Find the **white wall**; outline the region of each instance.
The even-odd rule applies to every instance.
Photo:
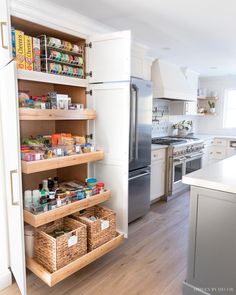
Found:
[[[223,129],[223,120],[224,100],[225,90],[231,88],[236,88],[236,76],[231,75],[233,76],[215,77],[200,78],[199,88],[206,88],[212,91],[217,91],[219,98],[216,103],[216,110],[217,116],[207,116],[198,118],[198,132],[203,134],[224,135],[236,135],[236,130],[228,129]]]

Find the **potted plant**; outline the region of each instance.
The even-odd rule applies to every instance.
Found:
[[[215,102],[208,101],[208,104],[210,108],[209,111],[211,113],[215,113]]]
[[[178,130],[178,135],[181,136],[185,136],[191,131],[192,127],[192,121],[188,121],[185,120],[181,121],[180,122],[173,125],[172,126],[174,130]]]

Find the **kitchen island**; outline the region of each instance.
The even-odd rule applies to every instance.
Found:
[[[191,186],[190,216],[189,239],[188,261],[187,268],[187,276],[186,280],[183,284],[183,295],[218,294],[223,295],[236,294],[236,175],[235,171],[236,163],[236,156],[234,156],[187,175],[183,177],[183,182]]]

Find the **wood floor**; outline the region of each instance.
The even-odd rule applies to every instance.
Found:
[[[159,202],[153,205],[149,213],[143,218],[131,224],[129,230],[129,238],[122,246],[93,263],[52,288],[48,287],[38,278],[29,272],[27,276],[28,290],[28,295],[118,295],[182,295],[181,288],[182,282],[185,278],[186,268],[187,239],[188,229],[189,192],[168,202]],[[0,295],[16,295],[20,294],[16,284],[14,284],[9,288],[3,290]]]

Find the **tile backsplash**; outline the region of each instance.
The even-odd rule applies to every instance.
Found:
[[[162,99],[154,99],[153,102],[153,112],[152,133],[152,137],[160,137],[164,136],[173,135],[173,130],[172,125],[183,120],[189,120],[193,122],[193,128],[191,132],[197,132],[197,117],[195,116],[177,116],[169,115],[169,106],[170,102],[168,100]]]

